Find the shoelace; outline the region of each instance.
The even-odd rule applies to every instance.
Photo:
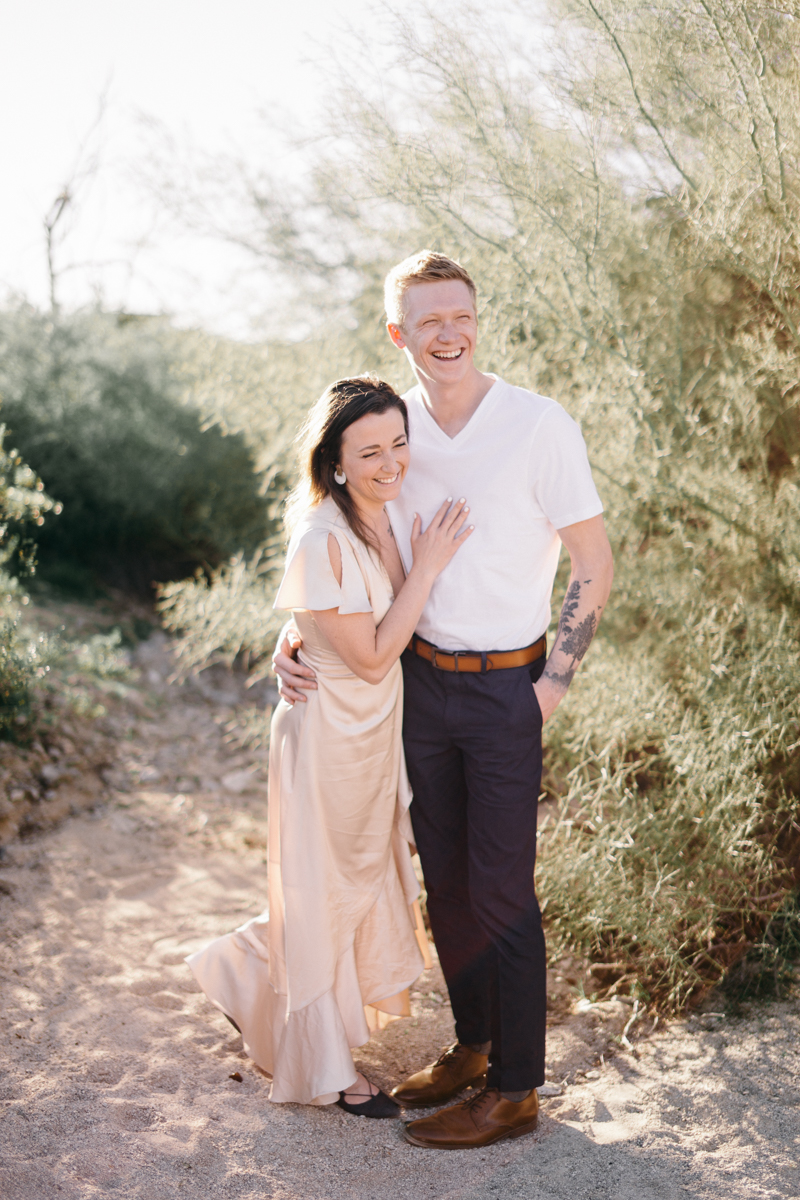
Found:
[[[485,1106],[487,1101],[493,1102],[493,1097],[489,1094],[497,1091],[493,1088],[485,1087],[467,1100],[464,1107],[468,1110],[477,1112],[483,1106]]]
[[[457,1042],[445,1049],[434,1065],[436,1066],[445,1065],[450,1060],[456,1059],[459,1055],[459,1051],[467,1049]]]

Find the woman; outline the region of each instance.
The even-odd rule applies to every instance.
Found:
[[[424,967],[412,910],[419,891],[411,860],[410,794],[402,751],[402,676],[399,658],[416,626],[434,580],[469,535],[464,502],[446,501],[425,533],[417,516],[412,533],[413,565],[406,578],[384,505],[399,494],[409,461],[406,405],[387,383],[368,376],[333,383],[314,406],[301,436],[301,482],[289,502],[287,523],[293,532],[275,608],[290,609],[302,639],[301,660],[315,671],[318,686],[305,703],[292,706],[281,700],[273,716],[269,776],[269,918],[265,913],[187,960],[203,989],[241,1031],[249,1054],[272,1078],[271,1101],[340,1105],[346,1112],[372,1117],[397,1116],[398,1105],[355,1070],[350,1049],[365,1043],[379,1020],[408,1014],[408,988]]]

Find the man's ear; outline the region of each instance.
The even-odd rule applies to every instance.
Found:
[[[405,349],[406,343],[401,330],[396,324],[391,323],[387,323],[387,330],[391,340],[396,347],[400,349]]]

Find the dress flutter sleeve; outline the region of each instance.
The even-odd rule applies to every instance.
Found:
[[[304,532],[295,543],[290,544],[283,578],[274,603],[275,609],[324,610],[338,607],[340,615],[373,612],[365,581],[353,547],[348,538],[334,530],[316,528]],[[341,552],[342,568],[342,583],[338,583],[331,566],[328,551],[328,538],[330,532],[336,537]]]

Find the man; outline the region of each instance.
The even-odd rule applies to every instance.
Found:
[[[534,890],[537,803],[541,777],[541,729],[562,698],[593,636],[609,594],[613,575],[611,553],[579,428],[558,404],[477,370],[474,361],[478,329],[475,285],[463,266],[427,249],[397,265],[387,277],[385,296],[389,338],[406,355],[418,383],[404,396],[409,407],[411,463],[400,498],[391,504],[391,522],[407,569],[411,563],[410,532],[415,511],[427,525],[444,495],[467,498],[475,532],[437,580],[409,649],[404,654],[404,745],[413,794],[412,821],[426,883],[430,920],[455,1015],[457,1041],[441,1058],[397,1087],[393,1094],[403,1105],[431,1106],[447,1102],[486,1076],[486,1086],[469,1099],[407,1125],[405,1138],[415,1145],[445,1149],[482,1146],[534,1130],[538,1116],[537,1087],[544,1082],[546,963],[540,912]],[[571,556],[571,575],[553,648],[547,659],[544,639],[561,543]],[[302,689],[315,686],[309,672],[291,658],[292,646],[285,640],[274,659],[286,700],[303,700]]]

